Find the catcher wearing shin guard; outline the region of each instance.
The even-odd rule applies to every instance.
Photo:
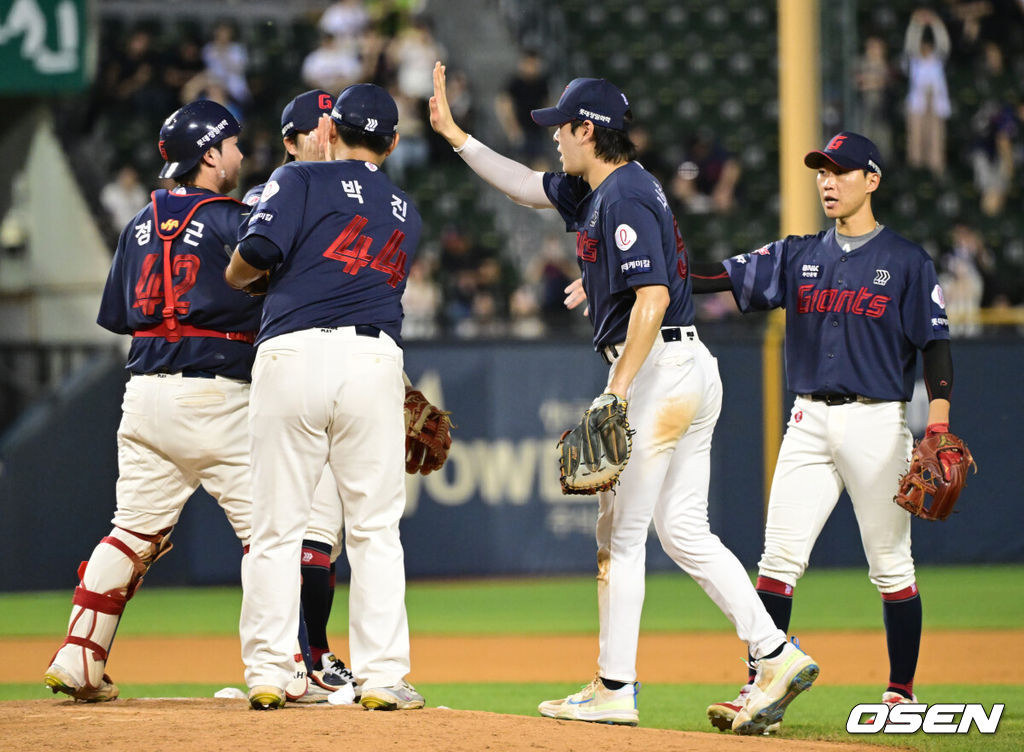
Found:
[[[159,149],[166,162],[159,176],[177,181],[174,190],[159,190],[122,232],[101,301],[97,323],[115,333],[133,336],[126,369],[132,374],[125,388],[122,419],[117,434],[119,472],[113,528],[79,570],[80,583],[74,592],[68,633],[44,674],[44,684],[51,689],[85,702],[110,701],[120,692],[104,670],[121,614],[150,566],[171,547],[169,538],[187,500],[201,483],[224,510],[242,546],[249,544],[251,525],[251,487],[247,420],[254,337],[260,321],[260,301],[225,284],[226,248],[234,244],[246,207],[225,194],[236,188],[242,156],[236,141],[241,126],[224,107],[206,99],[185,105],[166,120],[159,134]],[[283,703],[283,696],[266,700]]]

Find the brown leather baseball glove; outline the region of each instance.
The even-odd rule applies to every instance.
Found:
[[[898,492],[894,498],[895,502],[920,518],[928,520],[944,520],[949,517],[966,482],[968,471],[972,466],[977,473],[977,466],[965,442],[954,434],[949,432],[947,424],[929,426],[925,438],[918,442],[913,452],[910,467],[901,479]]]
[[[420,391],[407,386],[405,403],[406,439],[406,471],[409,475],[418,473],[425,475],[442,467],[447,459],[451,444],[451,434],[452,422],[450,418],[450,412],[441,410],[428,402]]]

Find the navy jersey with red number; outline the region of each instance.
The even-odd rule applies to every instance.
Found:
[[[938,283],[933,262],[925,250],[886,227],[861,247],[845,253],[838,245],[834,228],[813,236],[790,236],[724,262],[738,307],[744,312],[782,307],[786,309],[786,365],[788,390],[798,394],[855,394],[881,400],[908,401],[913,396],[917,352],[934,340],[950,338],[942,290]]]
[[[360,325],[375,325],[400,343],[402,312],[401,299],[406,283],[406,273],[416,251],[421,231],[421,217],[412,202],[375,164],[356,160],[321,162],[293,162],[277,168],[263,188],[259,204],[252,210],[243,239],[256,235],[269,239],[275,248],[269,257],[259,257],[249,248],[242,250],[244,260],[256,268],[273,269],[257,343],[284,333],[312,328]]]
[[[685,247],[660,182],[635,161],[614,170],[593,192],[581,178],[561,173],[544,173],[544,186],[548,197],[565,221],[568,232],[576,232],[576,253],[594,329],[594,345],[596,350],[625,341],[629,318],[636,295],[633,288],[648,285],[663,285],[669,289],[670,301],[662,326],[688,326],[694,323],[694,309]]]
[[[247,208],[236,201],[204,189],[180,187],[173,192],[155,190],[152,201],[122,231],[101,300],[97,323],[115,333],[130,334],[159,326],[164,322],[163,245],[154,222],[154,205],[156,201],[159,221],[172,228],[186,219],[183,231],[171,242],[171,267],[177,320],[183,324],[214,331],[251,334],[258,329],[261,301],[228,286],[223,276]],[[185,370],[201,370],[248,381],[255,352],[251,344],[240,340],[186,336],[173,343],[162,337],[133,337],[126,368],[133,373],[173,373]]]

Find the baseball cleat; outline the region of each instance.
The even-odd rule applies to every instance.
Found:
[[[898,692],[887,690],[882,694],[882,702],[890,708],[898,704],[916,704],[918,701],[915,694],[909,698]],[[887,718],[885,726],[889,726],[889,722]]]
[[[634,726],[638,725],[638,710],[637,697],[639,686],[636,682],[628,683],[619,689],[613,690],[606,688],[598,675],[590,684],[586,685],[578,692],[563,699],[542,702],[537,708],[542,716],[558,719]]]
[[[707,716],[711,724],[720,731],[730,731],[736,714],[742,709],[751,690],[751,683],[742,687],[738,696],[734,701],[717,703],[707,706]],[[769,735],[777,733],[781,727],[781,722],[777,722],[768,726],[763,733]]]
[[[424,698],[407,682],[403,680],[394,686],[388,687],[381,687],[363,688],[360,703],[366,710],[403,710],[422,709],[425,704]]]
[[[350,669],[331,652],[322,656],[321,661],[322,669],[316,670],[309,673],[310,691],[313,691],[314,685],[330,694],[351,683],[354,691],[354,701],[359,703],[361,696],[361,691]]]
[[[251,709],[256,710],[271,710],[283,708],[285,705],[285,695],[284,691],[276,687],[267,685],[259,685],[251,688],[249,692],[248,698]]]
[[[286,700],[293,702],[301,702],[304,697],[308,694],[310,683],[301,653],[296,653],[293,657],[294,666],[292,675],[284,689]]]
[[[781,721],[788,705],[802,692],[809,689],[821,671],[816,663],[792,643],[787,642],[778,657],[756,661],[757,672],[746,701],[733,720],[732,731],[742,735],[762,735],[770,725]]]
[[[51,664],[44,676],[44,684],[55,694],[59,692],[67,694],[78,701],[91,703],[113,701],[119,696],[119,688],[113,683],[108,675],[104,674],[99,687],[79,686],[64,668],[56,664]]]
[[[327,702],[329,696],[334,690],[326,689],[310,680],[306,691],[303,695],[294,698],[286,693],[287,701],[302,704],[311,704]]]

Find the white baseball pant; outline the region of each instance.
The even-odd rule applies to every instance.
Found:
[[[764,552],[759,563],[759,574],[794,586],[807,567],[811,552],[844,487],[851,498],[869,568],[869,578],[881,593],[897,592],[915,583],[915,571],[911,551],[911,515],[892,501],[901,476],[908,469],[913,440],[905,419],[905,402],[856,402],[830,406],[822,402],[796,397],[777,462],[769,499]]]
[[[786,636],[772,622],[741,563],[710,530],[707,511],[712,436],[721,408],[722,388],[716,360],[698,338],[694,327],[682,327],[682,341],[665,342],[659,336],[626,395],[630,425],[635,431],[631,456],[615,491],[601,493],[597,527],[600,640],[599,672],[603,678],[630,683],[636,679],[636,657],[645,584],[646,539],[652,518],[661,544],[668,555],[703,588],[731,622],[756,659],[785,643]]]
[[[250,411],[253,465],[253,542],[243,567],[243,600],[240,627],[247,685],[285,686],[293,669],[293,647],[298,626],[301,540],[308,526],[315,487],[328,461],[337,484],[346,527],[345,545],[351,569],[349,644],[352,669],[361,687],[393,686],[409,672],[409,641],[405,603],[404,557],[398,527],[405,504],[403,354],[397,344],[383,332],[378,338],[357,335],[352,327],[296,331],[270,339],[260,344],[254,369]]]

